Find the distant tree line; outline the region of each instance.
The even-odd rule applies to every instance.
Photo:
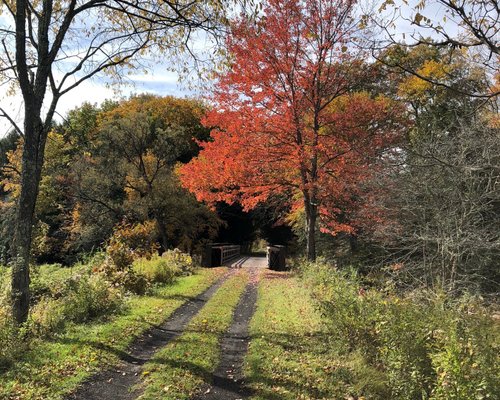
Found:
[[[195,200],[194,196],[180,187],[175,171],[177,165],[188,161],[199,152],[195,140],[207,140],[209,131],[199,123],[205,108],[198,101],[142,95],[123,101],[108,101],[99,106],[86,103],[68,113],[63,122],[54,125],[49,134],[46,151],[47,161],[44,166],[36,208],[35,232],[32,250],[38,262],[54,262],[71,263],[78,255],[100,249],[111,235],[115,226],[121,223],[132,225],[153,221],[155,237],[162,250],[178,247],[187,252],[194,252],[206,241],[216,236],[221,221],[214,212]],[[23,139],[13,133],[0,141],[2,162],[1,177],[0,252],[3,262],[9,261],[12,240],[16,203],[18,197]]]

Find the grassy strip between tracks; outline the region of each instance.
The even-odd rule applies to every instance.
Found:
[[[335,387],[339,384],[331,370],[336,368],[335,361],[326,344],[325,335],[321,327],[321,317],[315,310],[309,294],[299,280],[286,273],[268,272],[260,282],[256,312],[250,326],[251,340],[245,364],[245,374],[254,394],[253,399],[291,399],[328,399],[337,398],[331,394],[340,388]]]
[[[189,399],[204,382],[210,382],[212,374],[219,363],[220,355],[219,341],[221,337],[231,324],[233,312],[248,282],[248,274],[241,270],[236,276],[230,277],[187,327],[185,332],[173,342],[161,349],[145,367],[143,373],[144,383],[144,392],[140,400],[162,399],[167,400]]]

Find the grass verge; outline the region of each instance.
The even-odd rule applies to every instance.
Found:
[[[174,400],[189,399],[204,382],[209,382],[214,371],[218,364],[220,351],[219,342],[221,337],[231,324],[233,311],[248,282],[248,276],[245,272],[241,271],[223,285],[187,327],[185,332],[179,338],[156,353],[151,362],[146,365],[143,372],[144,380],[144,392],[140,399],[145,400],[159,399],[168,400]]]
[[[327,345],[326,334],[322,329],[321,318],[314,308],[308,290],[303,287],[297,279],[286,273],[268,272],[260,282],[256,312],[250,326],[251,341],[245,363],[245,374],[250,385],[254,392],[252,399],[272,400],[285,399],[295,400],[300,399],[331,399],[344,398],[341,394],[344,388],[340,387],[336,374],[331,372],[340,368]]]
[[[151,295],[130,297],[123,312],[104,321],[68,326],[64,333],[56,334],[50,339],[36,340],[30,345],[30,349],[8,370],[0,373],[0,399],[18,400],[56,400],[75,389],[78,384],[100,369],[117,362],[120,355],[124,352],[134,339],[146,331],[153,325],[157,325],[167,318],[181,305],[189,299],[201,293],[226,271],[223,268],[201,270],[195,275],[179,278],[173,285],[157,287]]]

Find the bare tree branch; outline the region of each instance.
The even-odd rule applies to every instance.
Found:
[[[6,118],[20,136],[24,137],[24,133],[23,132],[13,119],[10,116],[1,106],[0,108],[0,117]]]

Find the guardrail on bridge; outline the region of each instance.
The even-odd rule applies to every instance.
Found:
[[[227,262],[240,256],[241,252],[241,245],[236,245],[224,243],[215,243],[207,246],[203,255],[202,260],[202,266],[207,267],[215,267],[223,265]]]

